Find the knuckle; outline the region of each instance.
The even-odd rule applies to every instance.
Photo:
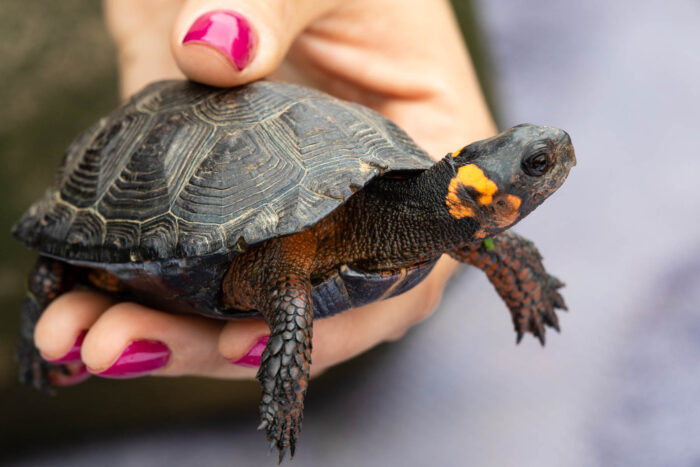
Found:
[[[384,342],[395,342],[403,338],[408,331],[412,326],[410,325],[408,326],[403,326],[399,328],[395,329],[385,337]]]

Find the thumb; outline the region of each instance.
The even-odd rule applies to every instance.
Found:
[[[262,78],[274,71],[283,59],[296,36],[317,18],[327,12],[336,4],[338,0],[190,0],[185,3],[174,24],[171,40],[171,46],[176,63],[189,79],[203,83],[218,86],[234,86]]]

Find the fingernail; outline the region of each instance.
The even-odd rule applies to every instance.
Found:
[[[52,385],[59,387],[66,387],[75,385],[82,382],[91,376],[85,365],[81,363],[73,368],[69,368],[69,374],[65,375],[55,371],[48,374]]]
[[[139,377],[150,373],[165,366],[168,362],[170,357],[170,351],[166,345],[158,341],[138,340],[132,342],[127,346],[119,357],[112,366],[105,370],[100,372],[95,372],[87,368],[91,373],[101,377],[118,379]]]
[[[257,43],[257,35],[246,18],[236,12],[223,10],[215,10],[199,16],[194,22],[186,34],[182,42],[183,44],[194,43],[206,44],[216,48],[232,61],[236,68],[241,71],[252,61]]]
[[[231,361],[231,363],[245,367],[250,368],[258,368],[261,363],[261,357],[264,350],[269,339],[269,336],[263,336],[254,344],[244,356],[239,359],[235,361]]]
[[[87,332],[86,330],[83,330],[77,337],[74,343],[70,349],[66,354],[59,358],[53,359],[45,357],[42,353],[42,356],[45,361],[52,363],[74,363],[81,362],[81,347]]]

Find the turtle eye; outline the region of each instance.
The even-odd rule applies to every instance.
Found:
[[[522,167],[525,172],[526,173],[531,176],[540,176],[544,175],[547,171],[549,167],[549,160],[548,153],[544,151],[527,156],[522,162]]]

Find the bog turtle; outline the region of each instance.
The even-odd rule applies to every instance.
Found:
[[[262,385],[261,426],[282,458],[287,447],[294,454],[309,376],[313,321],[355,307],[404,293],[423,279],[443,253],[484,270],[510,310],[518,339],[528,330],[544,342],[545,325],[559,329],[554,309],[566,306],[557,290],[562,284],[543,269],[540,256],[531,242],[506,230],[530,212],[562,184],[576,160],[568,133],[547,126],[519,125],[489,139],[473,143],[435,162],[393,123],[370,109],[295,85],[263,81],[232,89],[220,89],[182,81],[165,81],[152,84],[80,135],[68,148],[52,187],[15,225],[13,235],[40,253],[24,300],[19,360],[22,381],[48,390],[52,373],[66,368],[42,361],[32,341],[35,324],[50,301],[76,284],[96,288],[164,310],[194,312],[221,319],[261,316],[271,332],[257,377]]]

